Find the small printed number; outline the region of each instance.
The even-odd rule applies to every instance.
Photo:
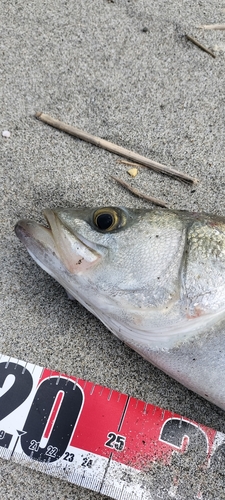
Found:
[[[115,434],[117,433],[110,432],[107,436],[108,440],[106,441],[105,446],[114,449],[118,451],[122,451],[123,450],[125,446],[125,442],[126,438],[123,436]]]
[[[1,430],[0,431],[0,439],[4,439],[5,435],[5,431]]]
[[[32,451],[38,451],[40,442],[38,442],[35,440],[31,440],[30,443],[30,445],[28,449]]]
[[[58,450],[58,448],[50,445],[48,446],[47,447],[47,451],[46,449],[45,455],[49,456],[50,457],[56,457]]]
[[[86,457],[84,458],[83,459],[83,460],[81,464],[81,466],[91,468],[93,463],[93,460],[89,459]]]
[[[74,454],[73,453],[65,452],[65,457],[64,455],[63,459],[70,462],[73,462],[74,458]]]

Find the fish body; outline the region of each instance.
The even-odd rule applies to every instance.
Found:
[[[48,209],[43,212],[49,226],[44,226],[31,221],[19,221],[16,226],[16,234],[20,238],[35,261],[64,287],[68,293],[94,314],[118,337],[148,360],[189,388],[225,409],[225,217],[161,209],[144,210],[119,207],[101,207],[78,209],[66,208]]]

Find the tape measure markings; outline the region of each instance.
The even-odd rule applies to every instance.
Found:
[[[33,468],[109,496],[117,500],[153,500],[157,488],[155,478],[160,477],[164,467],[168,473],[175,453],[186,461],[187,451],[195,453],[196,467],[209,467],[211,458],[216,456],[225,446],[225,435],[173,413],[126,395],[75,377],[66,375],[35,365],[1,355],[0,360],[0,457],[18,462]],[[174,498],[186,498],[176,495],[180,482],[173,477],[168,479],[165,489],[166,493]],[[157,463],[158,471],[152,480],[152,472]],[[196,495],[200,495],[200,491],[195,490]]]

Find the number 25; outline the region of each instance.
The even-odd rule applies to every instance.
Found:
[[[118,451],[122,451],[123,450],[125,446],[125,442],[126,438],[125,437],[120,435],[113,432],[109,432],[107,436],[108,440],[106,441],[105,446],[112,448]]]

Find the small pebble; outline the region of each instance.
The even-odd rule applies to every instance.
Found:
[[[5,138],[9,138],[10,136],[10,132],[8,130],[4,130],[3,132],[2,130],[2,136]]]
[[[136,168],[132,168],[127,171],[128,172],[130,176],[135,177],[136,177],[136,176],[138,173],[138,169]]]

